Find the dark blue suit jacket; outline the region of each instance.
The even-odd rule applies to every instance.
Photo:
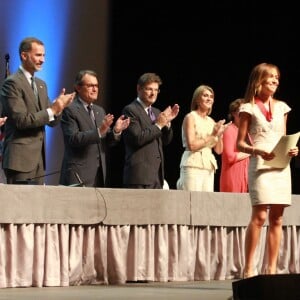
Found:
[[[97,182],[97,173],[99,165],[102,166],[104,185],[105,187],[107,183],[107,147],[115,145],[120,139],[120,135],[114,135],[113,131],[109,130],[105,137],[100,138],[98,131],[94,123],[90,117],[83,104],[76,96],[73,103],[63,110],[61,125],[63,134],[65,147],[60,178],[60,184],[65,185],[79,184],[76,174],[78,174],[85,186],[96,186],[94,182]],[[106,114],[105,110],[101,107],[93,103],[93,109],[97,126],[99,127]]]
[[[150,185],[159,181],[163,187],[164,175],[164,161],[163,146],[169,144],[173,137],[173,133],[172,128],[163,127],[161,131],[150,119],[150,118],[141,104],[136,99],[124,108],[122,114],[127,115],[131,119],[129,127],[123,131],[123,138],[125,146],[125,160],[123,176],[123,185],[133,184]],[[159,109],[152,107],[153,112],[157,117],[160,112]]]

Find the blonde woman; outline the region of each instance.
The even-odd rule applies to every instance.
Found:
[[[276,99],[274,95],[279,85],[280,73],[278,67],[272,64],[263,63],[254,67],[250,75],[244,98],[245,102],[240,109],[240,121],[237,142],[237,146],[239,150],[245,153],[251,154],[248,177],[249,181],[249,191],[252,207],[252,215],[246,232],[245,245],[245,257],[244,278],[250,277],[256,275],[258,271],[254,264],[254,258],[255,252],[260,236],[261,230],[268,216],[269,225],[267,236],[267,252],[268,261],[265,273],[270,274],[275,274],[277,269],[277,262],[282,232],[282,221],[284,208],[291,205],[291,177],[289,165],[284,168],[275,168],[264,165],[264,160],[268,161],[274,159],[274,154],[272,150],[281,137],[286,134],[286,130],[287,116],[291,108],[283,101]],[[288,155],[292,157],[298,155],[298,148],[296,147],[289,150]],[[253,145],[248,143],[248,134],[250,134]]]
[[[177,182],[177,189],[181,190],[198,191],[214,191],[214,175],[217,168],[217,162],[215,157],[213,151],[217,154],[222,154],[223,148],[222,135],[227,125],[225,125],[225,120],[221,120],[216,122],[209,115],[211,114],[214,101],[214,90],[209,86],[205,85],[201,85],[194,90],[191,105],[191,112],[186,115],[183,121],[182,128],[182,142],[185,149],[180,162],[180,177]]]

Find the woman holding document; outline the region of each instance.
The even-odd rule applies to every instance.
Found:
[[[282,231],[282,220],[285,207],[291,205],[291,181],[290,166],[288,162],[284,167],[280,168],[272,166],[272,161],[275,157],[273,150],[276,145],[282,136],[286,135],[286,130],[287,116],[291,108],[283,101],[275,99],[274,95],[279,85],[280,72],[277,66],[266,63],[262,63],[254,67],[250,75],[244,98],[245,102],[240,109],[240,123],[237,140],[237,150],[247,153],[251,155],[248,173],[249,179],[249,191],[252,207],[252,215],[246,232],[245,245],[245,255],[244,278],[251,277],[257,275],[257,271],[254,265],[255,252],[260,236],[261,230],[268,216],[269,224],[267,236],[267,256],[268,260],[266,269],[262,271],[267,274],[275,274],[277,269],[277,261]],[[298,156],[298,149],[295,144],[286,154],[290,157]],[[247,134],[250,134],[253,145],[248,144]]]

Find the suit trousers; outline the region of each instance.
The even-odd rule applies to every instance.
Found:
[[[30,172],[25,172],[8,169],[4,169],[4,170],[6,177],[7,184],[30,184],[43,185],[45,182],[45,174],[43,158],[42,154],[41,153],[40,158],[38,165]]]

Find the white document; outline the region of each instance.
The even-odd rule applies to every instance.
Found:
[[[297,133],[289,135],[282,136],[281,138],[272,151],[275,155],[274,159],[273,159],[269,161],[264,161],[264,164],[272,167],[279,168],[285,168],[290,162],[291,158],[288,154],[288,152],[291,148],[296,147],[298,140],[300,136],[300,132],[297,132]]]

